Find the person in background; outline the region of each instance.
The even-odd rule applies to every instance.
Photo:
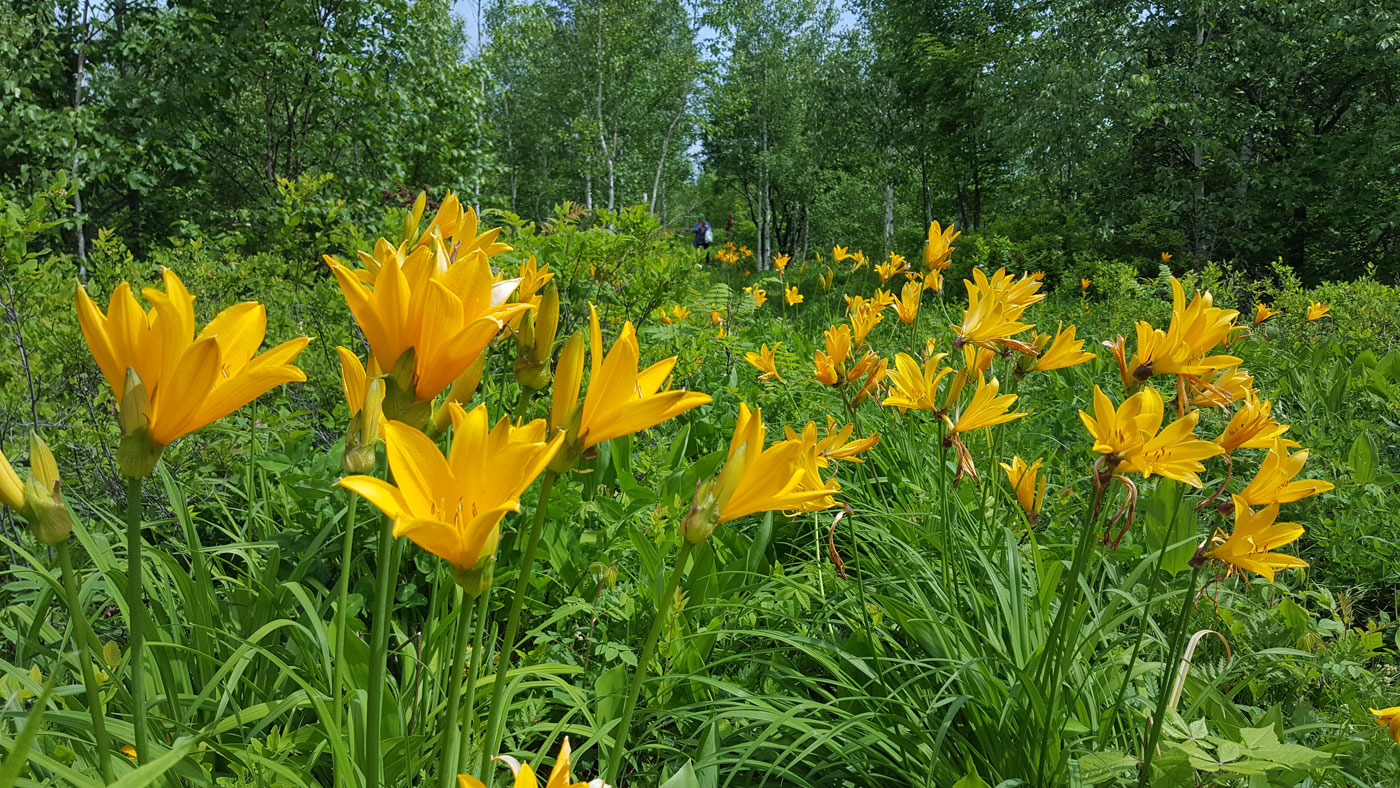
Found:
[[[713,242],[713,231],[712,227],[702,215],[692,229],[694,237],[693,244],[694,248],[702,248],[706,250],[706,263],[709,263],[709,248]]]

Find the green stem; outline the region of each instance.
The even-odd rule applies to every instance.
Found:
[[[690,553],[694,546],[688,540],[683,542],[649,631],[625,703],[620,723],[615,732],[615,740],[605,784],[616,785],[626,747],[631,722],[646,674],[655,651],[663,625],[669,617],[674,601],[675,594],[685,570]]]
[[[1160,575],[1166,554],[1171,542],[1171,537],[1174,532],[1176,519],[1182,504],[1179,500],[1172,512],[1152,573],[1142,615],[1142,622],[1130,658],[1129,662],[1114,703],[1102,724],[1096,740],[1098,747],[1102,748],[1120,710],[1138,658],[1150,618],[1151,609],[1160,585]]]
[[[1061,691],[1061,677],[1065,649],[1061,643],[1071,610],[1078,598],[1079,581],[1092,550],[1102,509],[1106,487],[1096,488],[1090,521],[1081,532],[1068,575],[1062,580],[1060,605],[1047,638],[1040,672],[1043,690],[1047,698],[1047,708],[1037,764],[1038,784],[1043,775],[1055,713]]]
[[[467,692],[463,706],[466,712],[462,726],[458,751],[458,769],[464,773],[468,767],[469,752],[475,706],[476,686],[483,658],[483,641],[489,603],[488,597],[490,592],[489,587],[480,596],[477,601],[474,632],[471,649],[471,656],[467,680]]]
[[[347,490],[348,500],[342,548],[335,617],[336,640],[335,647],[335,662],[333,670],[332,701],[334,705],[334,715],[335,727],[346,735],[342,725],[346,700],[343,696],[346,650],[346,635],[350,569],[352,559],[354,534],[359,496]]]
[[[522,557],[514,593],[510,605],[504,637],[501,642],[492,694],[479,775],[487,785],[491,785],[490,774],[490,764],[502,736],[504,693],[509,667],[514,650],[524,601],[528,591],[528,583],[547,512],[549,496],[558,474],[547,470],[543,481],[530,535]]]
[[[463,673],[466,656],[467,635],[471,629],[473,607],[465,595],[458,590],[459,615],[450,671],[447,680],[447,697],[446,718],[441,735],[439,775],[441,788],[449,788],[456,773],[457,758],[455,748],[458,741],[457,730],[460,694],[464,679]]]
[[[147,746],[147,732],[144,661],[142,583],[142,540],[141,531],[142,509],[142,478],[128,478],[126,494],[127,577],[126,594],[130,660],[130,689],[137,765],[143,764],[151,756]]]
[[[1204,561],[1193,561],[1194,565],[1169,646],[1168,658],[1165,664],[1157,701],[1156,710],[1148,733],[1140,775],[1139,784],[1140,788],[1146,788],[1150,782],[1150,766],[1153,759],[1164,720],[1175,669],[1184,648],[1185,632],[1188,626],[1191,612],[1194,606],[1196,586]]]
[[[382,772],[381,723],[386,670],[390,604],[394,542],[392,534],[392,521],[385,519],[381,527],[378,542],[374,608],[371,632],[370,660],[367,693],[366,756],[364,767],[366,788],[377,788]]]
[[[91,716],[104,785],[114,782],[110,758],[111,749],[105,725],[105,716],[89,650],[89,641],[95,639],[80,601],[76,578],[72,565],[69,544],[66,539],[55,546],[61,569],[61,578],[79,652],[78,656],[89,710]]]

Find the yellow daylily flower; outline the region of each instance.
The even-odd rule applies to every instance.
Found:
[[[1105,455],[1104,462],[1109,471],[1164,476],[1198,488],[1202,485],[1197,473],[1204,469],[1203,460],[1223,453],[1224,449],[1216,443],[1197,438],[1194,433],[1200,411],[1194,411],[1162,428],[1166,404],[1154,388],[1147,387],[1129,397],[1116,409],[1099,387],[1095,386],[1093,418],[1081,411],[1080,418],[1095,441],[1093,450]]]
[[[149,474],[165,445],[228,415],[277,386],[307,379],[292,362],[311,340],[305,337],[290,340],[255,356],[265,337],[266,309],[257,302],[245,302],[224,309],[196,335],[194,300],[173,270],[163,270],[164,292],[149,287],[142,292],[152,305],[149,313],[139,305],[125,281],[114,289],[105,315],[80,285],[77,289],[77,313],[84,338],[119,404],[123,439],[117,460],[126,476],[139,477]]]
[[[750,292],[755,307],[761,307],[767,302],[767,295],[765,290],[761,288],[745,288],[746,291]]]
[[[1306,315],[1306,321],[1311,322],[1318,320],[1328,315],[1331,310],[1330,306],[1310,300],[1308,309]]]
[[[785,438],[790,441],[798,440],[814,447],[817,468],[827,468],[831,461],[847,460],[858,463],[865,463],[858,455],[876,446],[882,437],[874,432],[867,438],[850,440],[855,424],[847,424],[838,428],[836,420],[828,413],[827,420],[826,436],[818,439],[816,423],[809,421],[800,436],[788,426],[784,426]]]
[[[858,346],[865,344],[870,331],[884,319],[883,311],[873,302],[865,302],[849,316],[853,341]]]
[[[1091,352],[1083,350],[1084,340],[1075,339],[1076,326],[1072,325],[1065,329],[1062,323],[1048,349],[1042,353],[1031,367],[1029,371],[1046,371],[1067,368],[1093,360],[1096,356]]]
[[[1213,442],[1198,438],[1194,433],[1200,416],[1200,411],[1192,411],[1174,421],[1159,432],[1147,435],[1140,454],[1130,458],[1119,467],[1120,472],[1140,472],[1146,477],[1158,475],[1200,488],[1202,483],[1197,474],[1204,469],[1203,460],[1222,454],[1224,448]]]
[[[1192,407],[1201,408],[1224,407],[1235,402],[1244,400],[1257,393],[1253,385],[1253,376],[1240,367],[1229,367],[1197,376],[1189,376],[1185,378],[1191,392],[1187,403]]]
[[[676,322],[680,322],[686,319],[692,312],[688,309],[680,305],[676,305],[672,307],[672,315]]]
[[[1015,394],[999,395],[1000,383],[995,377],[988,381],[979,378],[979,383],[971,400],[959,411],[956,420],[945,414],[943,418],[951,433],[959,434],[1012,421],[1027,416],[1025,412],[1010,412],[1018,398]]]
[[[1232,534],[1207,554],[1229,565],[1234,569],[1250,571],[1273,581],[1277,570],[1308,567],[1307,562],[1294,556],[1271,551],[1294,542],[1305,532],[1297,523],[1275,522],[1280,509],[1276,502],[1254,513],[1240,495],[1233,497],[1236,525]]]
[[[938,387],[942,379],[953,371],[940,365],[946,354],[940,353],[932,355],[921,368],[915,359],[904,353],[897,353],[895,360],[895,371],[889,374],[893,389],[882,404],[899,408],[902,413],[909,409],[938,411],[936,400]]]
[[[569,350],[569,360],[561,353],[559,366],[577,365],[577,373],[569,373],[563,380],[563,401],[558,390],[555,395],[552,428],[570,430],[568,445],[561,455],[571,462],[582,452],[604,441],[643,430],[669,420],[689,410],[712,401],[708,394],[665,388],[676,361],[674,355],[639,371],[640,349],[633,324],[626,322],[610,350],[604,356],[602,334],[596,307],[590,304],[589,350],[591,372],[587,394],[580,406],[571,404],[577,398],[582,368],[580,347]],[[574,408],[578,408],[576,432],[573,427]],[[557,370],[556,377],[566,374]]]
[[[1038,474],[1043,464],[1043,459],[1037,459],[1029,465],[1017,454],[1010,464],[1001,463],[1018,501],[1032,526],[1036,525],[1045,497],[1047,477],[1041,476],[1037,487]]]
[[[898,299],[891,290],[881,288],[877,288],[869,302],[874,310],[878,312],[883,311],[895,305]]]
[[[1181,282],[1174,277],[1170,279],[1173,292],[1173,307],[1171,320],[1166,333],[1144,321],[1136,323],[1137,347],[1133,360],[1126,365],[1135,380],[1140,382],[1159,374],[1198,376],[1240,364],[1240,358],[1225,355],[1205,356],[1214,348],[1229,337],[1235,329],[1234,323],[1239,311],[1214,307],[1211,293],[1197,291],[1188,305]],[[1185,397],[1180,397],[1180,406],[1185,407]]]
[[[1092,283],[1092,278],[1080,278],[1081,291],[1087,291]]]
[[[748,351],[745,356],[745,360],[761,372],[759,380],[775,379],[780,383],[785,383],[779,374],[776,368],[775,353],[782,343],[777,343],[770,349],[765,342],[759,352]]]
[[[943,229],[937,221],[933,221],[928,227],[926,241],[922,251],[923,263],[928,271],[940,272],[951,265],[950,257],[955,248],[951,244],[961,233],[955,230],[955,225],[951,223]]]
[[[507,298],[516,290],[518,279],[495,282],[486,254],[480,250],[453,258],[442,241],[436,239],[431,248],[421,246],[401,263],[392,255],[379,260],[380,267],[371,289],[352,270],[326,257],[351,312],[362,330],[380,370],[395,370],[396,388],[389,414],[392,418],[402,414],[411,403],[399,401],[398,393],[424,404],[438,395],[484,351],[506,322],[532,308],[531,304],[507,303]],[[412,361],[411,369],[398,366]]]
[[[844,382],[845,364],[849,356],[852,344],[852,336],[850,328],[844,325],[830,327],[824,332],[825,351],[815,351],[814,358],[817,379],[825,385],[835,385]]]
[[[794,285],[785,288],[784,297],[786,305],[794,306],[803,302],[804,298],[798,291],[797,287]]]
[[[1250,396],[1236,412],[1220,435],[1215,440],[1228,454],[1238,449],[1258,449],[1271,447],[1276,439],[1291,428],[1287,425],[1280,425],[1271,414],[1272,405],[1269,400]],[[1285,439],[1284,443],[1295,448],[1299,446],[1297,442]]]
[[[712,310],[710,316],[711,325],[719,326],[723,324],[724,320],[720,312],[716,310]]]
[[[1173,256],[1170,252],[1164,252],[1166,251],[1160,253],[1160,258],[1162,263],[1169,263]]]
[[[916,322],[923,290],[922,282],[915,280],[911,280],[905,284],[901,291],[900,297],[895,306],[898,317],[905,325],[912,325]]]
[[[1313,495],[1332,490],[1335,485],[1323,480],[1311,479],[1293,480],[1301,471],[1310,454],[1308,450],[1301,450],[1290,455],[1285,440],[1276,436],[1255,477],[1240,493],[1241,500],[1252,506],[1265,506],[1273,504],[1294,502]]]
[[[791,258],[790,255],[784,254],[777,254],[773,260],[773,267],[779,272],[780,276],[784,274],[786,268],[790,262]]]
[[[469,412],[452,402],[453,439],[446,458],[429,437],[412,426],[394,420],[383,426],[387,457],[396,485],[365,474],[345,477],[337,484],[363,497],[394,521],[394,537],[405,537],[451,564],[454,579],[474,596],[489,587],[501,520],[507,513],[520,511],[519,497],[545,469],[564,443],[562,432],[547,440],[547,425],[541,418],[517,428],[505,417],[491,427],[484,404]]]
[[[1253,321],[1254,325],[1259,325],[1280,313],[1280,310],[1273,310],[1261,302],[1256,304],[1255,315]]]
[[[852,271],[859,270],[868,266],[869,262],[863,250],[858,250],[854,253],[847,256],[855,261],[853,262]]]
[[[780,441],[764,448],[765,432],[760,409],[751,410],[742,402],[726,461],[716,478],[702,485],[681,529],[685,539],[695,545],[708,539],[715,525],[763,511],[814,511],[830,507],[839,488],[811,475],[815,464],[815,447],[804,447],[801,441]]]
[[[876,265],[875,269],[882,283],[886,282],[893,277],[905,270],[902,257],[897,264],[893,257],[889,261]]]
[[[1392,740],[1400,745],[1400,706],[1383,709],[1368,709],[1372,714],[1376,716],[1376,722],[1383,726],[1387,726],[1389,734]]]
[[[571,749],[569,740],[566,736],[562,743],[553,768],[546,784],[546,788],[589,788],[590,782],[571,782]],[[505,763],[512,771],[514,788],[538,788],[538,780],[535,770],[527,763],[522,763],[510,755],[501,755],[493,759]],[[461,774],[458,777],[458,788],[485,788],[484,782],[471,775]]]
[[[832,253],[834,262],[840,262],[851,257],[852,256],[847,247],[837,245],[833,247]]]
[[[990,277],[979,269],[973,269],[974,281],[964,280],[968,301],[961,325],[952,326],[955,333],[954,348],[960,348],[967,343],[990,349],[999,344],[1029,354],[1035,349],[1027,343],[1011,338],[1032,328],[1032,324],[1020,322],[1021,315],[1028,306],[1044,298],[1043,294],[1036,293],[1041,283],[1029,277],[1013,281],[1002,268]]]

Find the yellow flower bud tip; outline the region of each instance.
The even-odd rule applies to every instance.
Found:
[[[37,480],[41,487],[49,492],[53,498],[57,498],[60,485],[60,479],[56,461],[50,448],[37,433],[31,432],[30,441],[30,464],[32,480]]]
[[[1,451],[0,453],[0,503],[16,511],[22,509],[24,505],[24,486],[21,480]]]

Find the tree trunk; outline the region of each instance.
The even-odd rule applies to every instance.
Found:
[[[75,225],[76,255],[78,259],[78,273],[80,281],[87,283],[85,222],[82,217],[81,185],[79,175],[80,152],[77,131],[79,124],[75,122],[71,171]],[[74,85],[73,110],[75,118],[82,104],[85,75],[86,48],[89,38],[90,3],[85,0],[83,6],[81,28],[81,37],[78,44]]]
[[[648,206],[649,212],[654,214],[659,197],[664,166],[668,152],[669,140],[676,126],[684,115],[689,93],[688,92],[682,96],[680,108],[673,119],[664,136],[653,185],[651,199]]]

